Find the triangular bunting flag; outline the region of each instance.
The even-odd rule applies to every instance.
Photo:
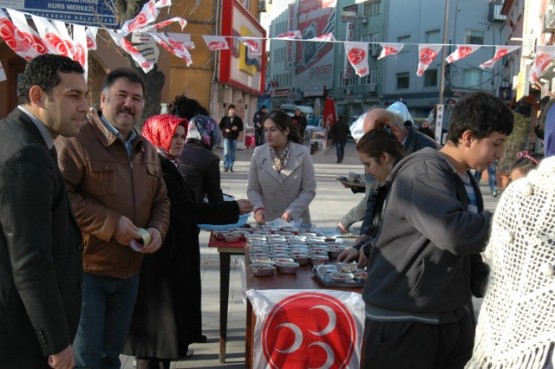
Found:
[[[379,43],[382,48],[381,52],[378,58],[377,59],[379,60],[384,58],[390,55],[394,55],[399,53],[405,45],[401,43]]]
[[[417,76],[422,76],[427,69],[433,61],[437,56],[442,45],[432,44],[419,44],[419,59],[417,73],[416,71]]]
[[[203,35],[202,37],[204,40],[209,50],[213,51],[220,50],[225,50],[229,49],[229,47],[226,38],[222,36],[207,36]]]
[[[473,45],[469,44],[471,45],[457,45],[457,49],[452,53],[445,59],[447,63],[452,63],[459,60],[466,58],[468,56],[473,53],[481,47],[480,45]]]

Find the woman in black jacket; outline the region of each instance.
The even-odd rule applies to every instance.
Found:
[[[128,339],[124,353],[130,355],[137,356],[137,369],[157,368],[168,369],[171,361],[186,358],[189,344],[201,340],[201,297],[200,254],[197,224],[205,223],[216,224],[227,224],[237,222],[240,214],[252,212],[252,206],[248,200],[242,200],[210,204],[196,204],[192,190],[187,185],[179,173],[177,165],[186,137],[186,119],[167,114],[150,117],[144,124],[142,134],[158,149],[167,193],[171,203],[169,231],[159,252],[145,256],[141,272],[139,291]]]
[[[170,105],[170,114],[176,115],[189,121],[187,129],[187,140],[179,161],[178,169],[188,185],[195,192],[195,199],[197,203],[202,203],[206,197],[209,203],[215,203],[224,201],[221,186],[221,180],[219,164],[221,158],[212,151],[213,147],[221,142],[221,132],[216,121],[208,116],[208,112],[197,100],[188,98],[184,95],[178,95]]]

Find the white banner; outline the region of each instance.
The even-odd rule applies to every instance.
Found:
[[[496,46],[496,48],[495,53],[493,58],[481,64],[480,63],[480,68],[493,68],[493,67],[497,61],[501,59],[506,55],[511,52],[519,48],[519,46]]]
[[[209,50],[213,51],[220,50],[225,50],[229,49],[229,46],[227,41],[225,37],[223,36],[209,36],[203,35],[202,37],[204,40]]]
[[[530,75],[529,79],[530,83],[535,83],[539,81],[539,79],[547,68],[551,63],[555,57],[555,45],[550,45],[548,46],[536,46],[536,54],[530,70]]]
[[[465,58],[480,48],[480,45],[457,45],[457,49],[452,53],[445,59],[447,63],[452,63],[454,62]]]
[[[395,55],[399,53],[403,48],[405,44],[399,43],[379,43],[382,48],[380,55],[377,59],[379,60],[384,58],[390,55]]]
[[[422,76],[427,69],[433,61],[437,56],[442,45],[429,44],[419,44],[419,55],[418,68],[416,72],[417,76]]]
[[[359,77],[363,77],[369,74],[368,55],[368,43],[362,42],[345,42],[345,52],[349,61],[355,72]]]
[[[251,302],[256,319],[252,341],[253,365],[251,369],[294,369],[323,368],[346,369],[360,367],[360,362],[364,323],[364,303],[360,294],[355,292],[327,290],[248,290],[247,296]]]

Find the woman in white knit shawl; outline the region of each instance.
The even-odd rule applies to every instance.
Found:
[[[511,184],[503,194],[494,214],[491,238],[485,252],[486,260],[491,268],[490,280],[479,315],[473,356],[465,368],[512,369],[536,368],[541,369],[553,368],[553,354],[555,342],[555,156],[542,161],[537,169],[530,172],[527,177],[518,180]]]

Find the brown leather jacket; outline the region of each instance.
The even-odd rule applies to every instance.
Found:
[[[78,136],[70,138],[58,137],[55,144],[58,151],[58,160],[84,241],[83,268],[85,272],[105,276],[120,278],[128,278],[139,272],[144,255],[134,251],[128,246],[117,243],[112,238],[121,216],[127,216],[137,227],[156,227],[164,238],[169,224],[170,203],[167,197],[160,164],[156,149],[145,139],[139,135],[133,143],[132,157],[130,160],[123,141],[109,131],[99,119],[95,119],[81,128]]]

